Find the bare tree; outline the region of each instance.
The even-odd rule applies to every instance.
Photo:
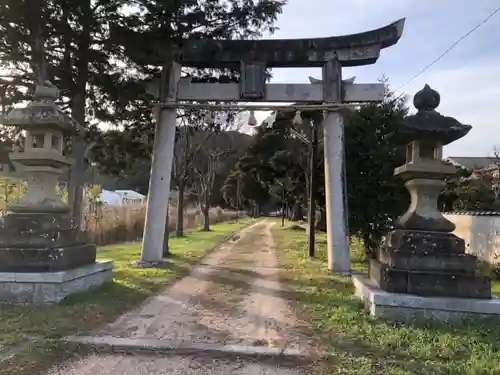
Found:
[[[500,202],[500,148],[496,145],[493,150],[493,157],[490,164],[480,169],[473,171],[473,178],[477,180],[484,186],[491,191],[491,195],[495,202]]]
[[[500,198],[500,148],[497,146],[494,147],[493,155],[495,160],[494,161],[492,166],[491,175],[491,187],[493,195],[497,202]]]
[[[178,197],[177,198],[177,204],[176,237],[182,237],[184,234],[184,221],[185,199],[186,188],[191,181],[193,175],[192,171],[204,144],[213,136],[214,132],[210,131],[205,125],[204,119],[200,113],[190,112],[180,117],[174,152],[174,156],[172,176],[172,180],[177,188]]]
[[[210,218],[209,216],[214,190],[216,186],[217,178],[226,165],[226,161],[231,154],[235,153],[240,145],[237,141],[236,136],[241,128],[244,124],[234,112],[230,112],[222,115],[214,129],[218,137],[212,137],[204,140],[203,147],[199,149],[199,157],[193,168],[194,176],[193,181],[201,211],[204,217],[204,231],[210,231]]]
[[[203,153],[203,157],[194,169],[195,173],[195,179],[194,183],[201,210],[204,217],[204,222],[203,231],[210,231],[210,219],[209,215],[211,206],[211,202],[217,176],[224,164],[224,159],[235,150],[231,148],[229,149],[216,148],[214,149],[205,149]]]

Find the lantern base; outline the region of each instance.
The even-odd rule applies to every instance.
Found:
[[[491,281],[489,277],[461,271],[420,270],[400,269],[388,266],[375,259],[371,259],[369,269],[369,276],[372,281],[383,290],[392,293],[410,294],[427,297],[449,297],[464,298],[487,299],[491,299]]]
[[[87,243],[85,235],[74,224],[72,219],[66,215],[42,214],[11,213],[4,218],[0,231],[0,272],[53,272],[71,269],[95,263],[96,255],[96,246]]]
[[[487,319],[500,315],[500,299],[494,296],[490,299],[456,298],[450,297],[427,297],[409,294],[391,293],[384,290],[379,287],[372,281],[362,275],[354,275],[352,278],[356,296],[362,300],[366,309],[372,317],[407,323],[411,323],[417,320],[421,320],[430,321],[436,324],[461,324],[467,319]]]
[[[98,262],[69,270],[54,272],[4,272],[0,273],[0,301],[13,304],[49,304],[58,302],[74,294],[84,292],[90,289],[96,288],[106,283],[112,282],[113,276],[113,261],[100,261]]]
[[[487,299],[491,298],[491,281],[489,277],[477,274],[476,269],[476,257],[465,253],[465,242],[453,234],[425,231],[396,230],[388,234],[386,243],[378,250],[376,259],[370,260],[369,273],[370,279],[383,290],[393,293],[412,294],[422,296],[434,296],[468,298]]]
[[[52,248],[40,248],[36,249],[30,248],[0,248],[0,273],[5,272],[20,272],[24,273],[35,272],[55,272],[73,269],[84,266],[94,264],[96,260],[96,246],[91,244]]]
[[[420,254],[430,253],[434,254],[443,255],[452,253],[455,254],[460,254],[465,253],[465,241],[461,238],[451,233],[447,233],[431,231],[424,231],[397,229],[390,232],[386,235],[386,241],[383,247],[393,249],[398,251],[401,253],[416,252]]]

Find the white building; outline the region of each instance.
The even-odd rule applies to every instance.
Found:
[[[112,191],[106,190],[103,189],[100,194],[99,196],[99,200],[105,204],[108,205],[120,205],[122,204],[122,200],[120,195]]]
[[[132,190],[117,190],[114,192],[120,196],[122,200],[122,204],[136,204],[145,203],[146,200],[146,196]]]
[[[111,205],[139,204],[144,203],[146,197],[141,194],[131,190],[123,190],[111,191],[103,189],[100,194],[100,199],[104,204]]]

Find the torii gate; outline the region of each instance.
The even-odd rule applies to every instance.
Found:
[[[165,226],[172,168],[176,120],[176,108],[181,107],[196,107],[213,108],[214,104],[207,104],[202,102],[283,102],[304,103],[301,108],[325,111],[323,126],[325,155],[325,185],[327,224],[328,267],[335,272],[345,274],[351,271],[349,244],[345,218],[344,167],[344,127],[341,108],[354,103],[383,101],[385,88],[383,84],[355,84],[350,81],[342,81],[340,68],[372,64],[376,62],[382,49],[396,44],[402,35],[405,20],[401,19],[384,27],[363,33],[325,38],[283,40],[185,40],[174,51],[171,45],[153,41],[137,53],[135,60],[140,63],[164,65],[162,81],[158,91],[161,102],[157,105],[160,110],[157,119],[154,145],[141,261],[146,264],[157,264],[162,258]],[[310,84],[265,84],[265,70],[274,67],[323,67],[323,81]],[[240,83],[193,83],[187,79],[181,79],[181,66],[200,68],[239,68],[241,75]],[[265,107],[251,106],[255,109],[261,109]]]

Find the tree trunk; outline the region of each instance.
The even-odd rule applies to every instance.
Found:
[[[255,214],[256,208],[255,210],[256,203],[255,201],[251,201],[251,208],[249,210],[250,216],[253,218],[255,218]]]
[[[298,221],[302,220],[303,217],[302,212],[302,208],[300,202],[296,202],[293,206],[292,218],[290,219],[293,221]]]
[[[30,27],[32,54],[32,67],[36,83],[42,85],[47,78],[47,74],[44,43],[45,41],[45,20],[43,12],[43,7],[44,1],[40,0],[32,3],[33,8],[31,16],[33,17],[29,23]]]
[[[363,236],[363,241],[367,260],[368,259],[372,259],[376,257],[376,251],[377,243],[371,237],[369,233],[364,233]]]
[[[325,208],[321,208],[320,213],[319,219],[316,223],[316,230],[323,232],[325,232],[327,231],[327,227],[326,212]]]
[[[163,248],[163,257],[168,257],[172,254],[171,253],[169,249],[169,234],[170,236],[169,229],[169,201],[167,204],[167,215],[165,225],[165,230]]]
[[[202,211],[204,218],[204,222],[203,231],[207,232],[211,230],[210,227],[210,211],[208,207],[207,207],[202,210]]]
[[[83,28],[80,42],[78,46],[76,68],[78,73],[76,77],[74,86],[71,109],[73,118],[83,127],[85,126],[86,88],[88,82],[89,68],[89,52],[91,43],[92,17],[91,1],[87,0],[82,5],[82,20]],[[70,169],[70,177],[68,191],[68,200],[72,215],[75,220],[77,225],[81,227],[81,222],[83,211],[83,204],[82,206],[84,183],[84,174],[86,170],[86,166],[84,153],[86,146],[84,139],[77,135],[72,136],[72,150],[71,154],[74,161],[73,165]]]
[[[178,185],[178,191],[177,210],[176,233],[176,237],[183,237],[184,235],[184,200],[185,184],[182,180]]]
[[[210,195],[207,190],[204,195],[204,205],[202,206],[202,210],[204,218],[204,222],[203,231],[207,232],[211,230],[210,227]]]
[[[284,227],[285,223],[285,218],[286,214],[285,212],[285,208],[284,193],[283,193],[281,205],[281,226]]]

